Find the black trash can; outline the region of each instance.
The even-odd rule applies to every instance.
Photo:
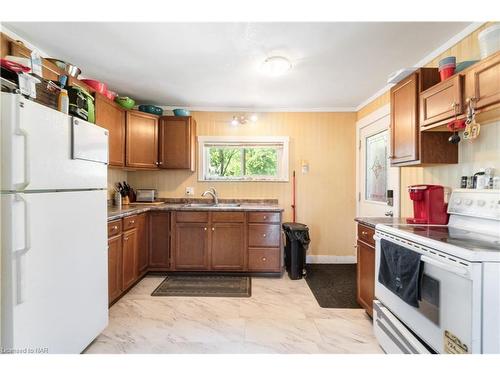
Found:
[[[286,235],[285,254],[285,265],[290,279],[295,280],[300,279],[305,275],[306,259],[306,252],[310,243],[309,230],[306,224],[296,223],[283,223],[283,229]]]

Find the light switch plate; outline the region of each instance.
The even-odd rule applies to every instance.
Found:
[[[189,196],[193,196],[194,194],[194,187],[186,187],[185,192],[186,195]]]

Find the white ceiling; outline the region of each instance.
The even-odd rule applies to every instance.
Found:
[[[62,23],[15,23],[3,23],[9,29],[51,55],[78,64],[86,77],[104,80],[111,89],[142,102],[170,106],[217,108],[226,107],[257,109],[315,109],[354,108],[385,85],[388,74],[402,67],[411,66],[468,26],[467,22],[407,23],[373,22],[345,23]],[[284,76],[273,78],[262,75],[258,68],[265,58],[274,55],[283,55],[292,61],[293,69]]]

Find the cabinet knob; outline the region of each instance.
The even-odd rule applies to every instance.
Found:
[[[204,227],[204,230],[207,231],[207,227]]]
[[[262,257],[262,261],[266,261],[268,259],[266,257]]]
[[[263,237],[267,237],[267,234],[265,233],[264,232]]]
[[[113,230],[117,230],[118,229],[118,225],[117,227],[116,225],[112,227]]]
[[[131,220],[130,223],[130,224],[134,224],[135,222],[135,220]]]
[[[263,219],[266,220],[267,218],[266,214],[265,216],[264,214]]]
[[[210,229],[213,231],[215,231],[215,228],[213,227]]]
[[[360,233],[364,236],[368,235],[368,233],[369,232],[363,231]]]
[[[124,241],[128,241],[129,238],[128,237],[124,237]]]

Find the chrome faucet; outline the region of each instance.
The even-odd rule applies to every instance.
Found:
[[[214,205],[218,205],[219,204],[218,199],[218,197],[216,189],[214,187],[210,187],[208,190],[201,194],[203,195],[200,196],[204,197],[208,194],[212,196],[214,203]]]

